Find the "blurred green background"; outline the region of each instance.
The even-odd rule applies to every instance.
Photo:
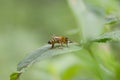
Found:
[[[52,34],[68,36],[69,38],[75,42],[80,42],[79,39],[80,35],[77,31],[79,23],[78,22],[74,13],[74,10],[72,10],[69,4],[69,0],[5,0],[0,0],[0,80],[9,80],[9,75],[14,71],[16,71],[16,66],[20,60],[22,60],[27,54],[43,45],[47,44],[48,40],[50,39]],[[89,53],[84,50],[80,52],[76,52],[76,54],[67,54],[47,59],[40,62],[30,67],[23,75],[21,79],[22,80],[116,80],[120,80],[116,78],[118,77],[120,73],[120,69],[115,67],[119,67],[119,60],[117,61],[115,56],[113,55],[114,51],[110,52],[111,51],[107,46],[107,51],[106,49],[106,45],[102,43],[102,48],[99,49],[101,50],[96,49],[95,52],[97,54],[96,57],[99,57],[98,62],[99,62],[103,71],[98,70],[97,66],[94,64],[96,64],[92,58]],[[85,4],[86,8],[101,20],[100,25],[102,21],[104,24],[105,22],[105,17],[110,14],[114,14],[118,16],[120,11],[119,8],[120,3],[119,0],[79,0],[81,1]],[[107,29],[102,29],[101,33],[106,30]],[[102,75],[102,79],[99,78],[100,75]],[[71,1],[79,1],[77,0],[70,0]],[[92,48],[96,48],[94,45]],[[117,11],[116,13],[113,11]],[[83,18],[85,17],[83,14]],[[101,64],[104,64],[104,66],[102,65]]]

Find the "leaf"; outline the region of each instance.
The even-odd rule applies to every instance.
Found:
[[[18,71],[23,72],[24,68],[25,68],[29,67],[27,66],[34,63],[43,59],[47,59],[46,58],[61,54],[68,53],[75,51],[77,51],[81,49],[80,46],[79,46],[75,43],[73,43],[68,46],[70,47],[66,47],[60,48],[56,47],[52,49],[51,50],[51,46],[50,45],[46,45],[42,47],[37,49],[37,50],[34,51],[26,57],[18,64],[17,69]]]
[[[18,80],[21,74],[22,73],[16,72],[12,73],[10,76],[10,80]]]
[[[116,41],[120,41],[120,31],[110,31],[112,32],[107,32],[101,35],[92,41],[95,42],[106,42],[111,40]]]
[[[113,15],[109,15],[107,16],[106,17],[106,24],[114,24],[120,21],[119,17]]]
[[[87,7],[84,0],[67,0],[69,4],[69,5],[73,12],[77,21],[78,25],[79,28],[78,28],[81,39],[85,42],[89,40],[89,37],[90,39],[99,35],[100,34],[103,27],[104,19],[103,19],[99,17],[91,11],[90,12],[89,7]]]

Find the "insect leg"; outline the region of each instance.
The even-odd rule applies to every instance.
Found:
[[[61,41],[61,46],[63,46],[63,43]]]
[[[66,46],[68,47],[68,42],[66,42]]]
[[[54,46],[54,44],[52,44],[51,48],[55,47]]]
[[[61,41],[60,44],[59,48],[62,49],[63,45]]]

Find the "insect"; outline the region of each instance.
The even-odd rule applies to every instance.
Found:
[[[48,44],[52,44],[51,48],[53,48],[55,43],[56,43],[60,44],[60,48],[61,46],[62,48],[63,44],[66,44],[67,48],[68,46],[68,38],[63,36],[52,36],[52,40],[51,38],[48,42]]]

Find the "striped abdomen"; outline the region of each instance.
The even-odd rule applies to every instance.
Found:
[[[50,40],[49,39],[48,44],[50,44],[59,43],[57,39],[54,38]]]

